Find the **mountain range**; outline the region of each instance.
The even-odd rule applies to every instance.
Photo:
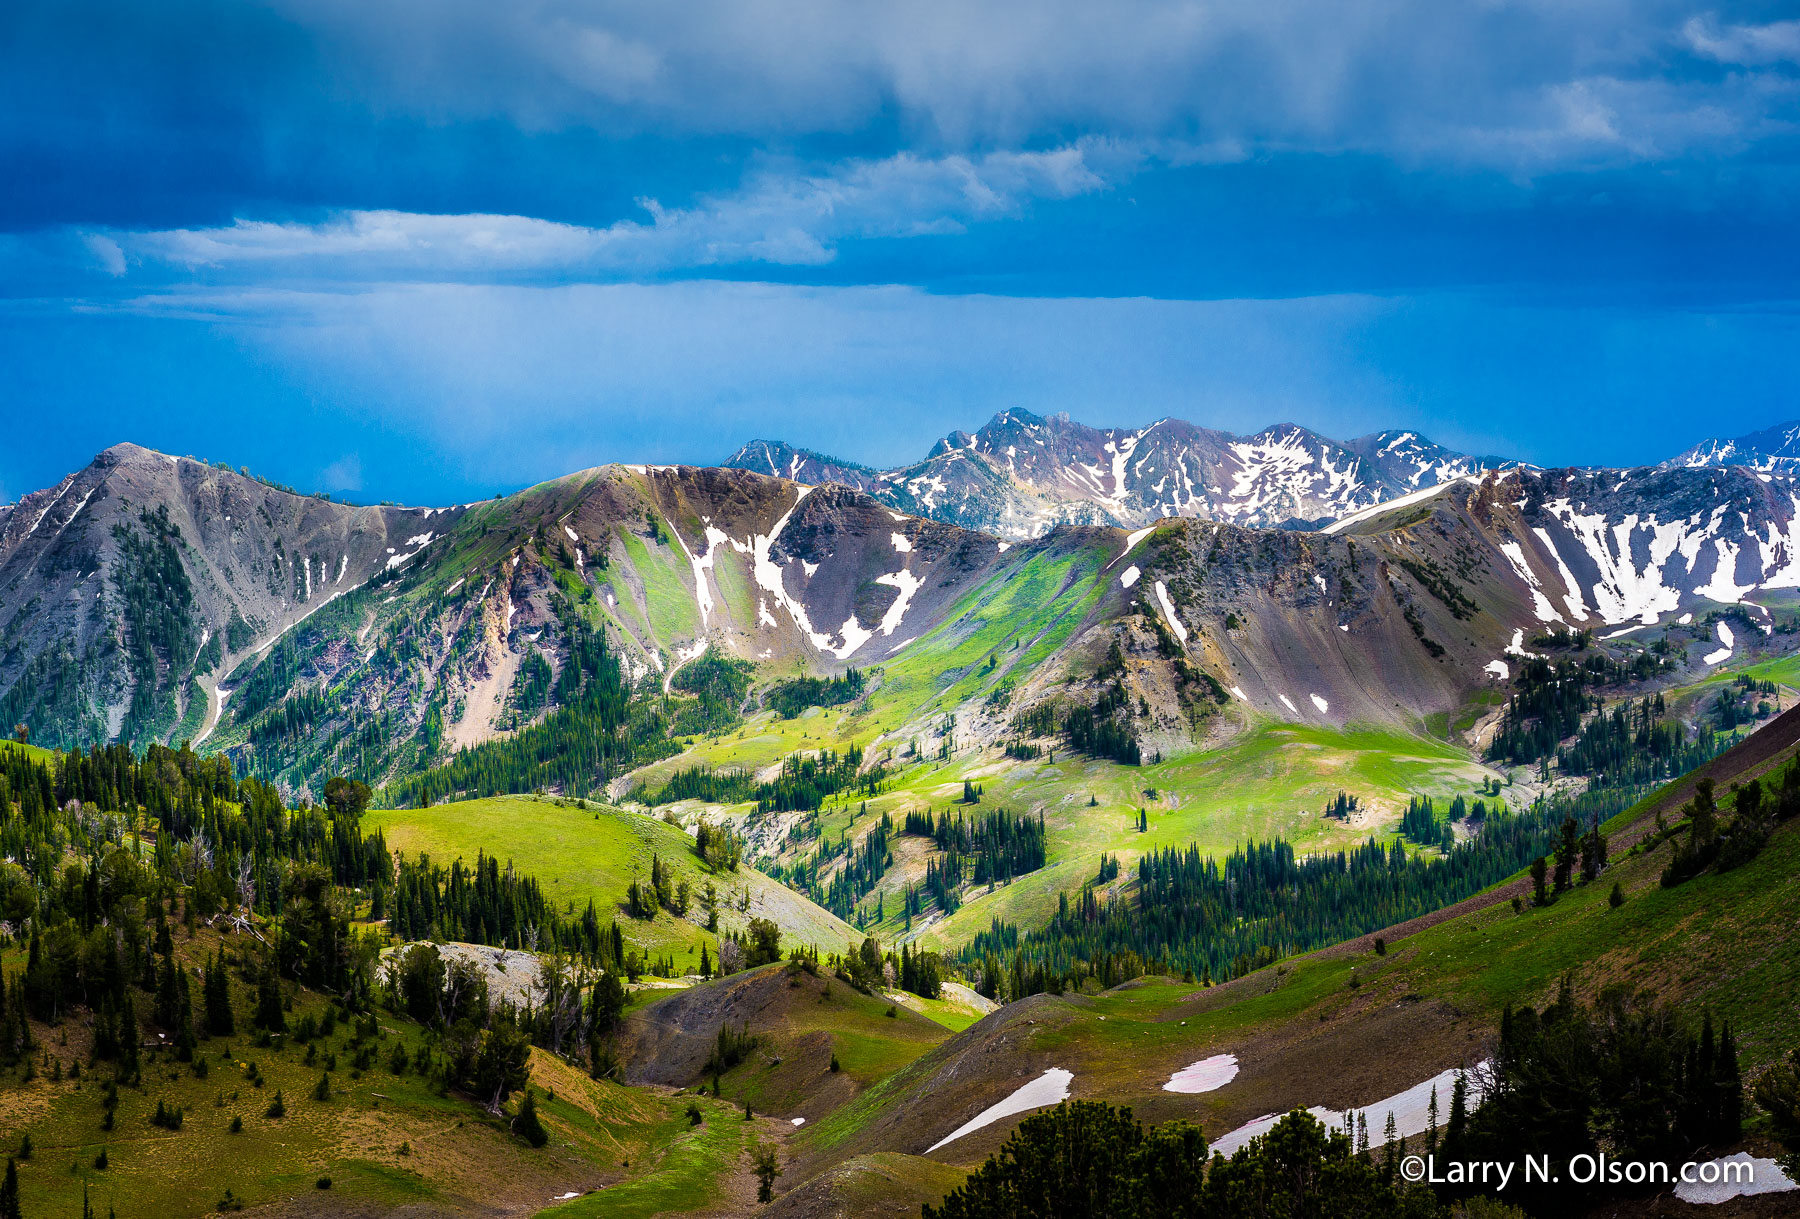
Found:
[[[61,841],[18,853],[53,879],[10,892],[127,894],[81,877],[65,846],[153,812],[157,866],[215,903],[223,876],[285,874],[283,928],[304,926],[309,877],[398,852],[400,883],[345,900],[366,935],[431,942],[534,1004],[532,1069],[556,1143],[524,1151],[503,1121],[446,1122],[446,1095],[406,1003],[381,1017],[392,1050],[318,1083],[325,993],[295,982],[294,1044],[260,1050],[273,1090],[335,1141],[303,1166],[332,1215],[371,1162],[443,1213],[530,1213],[598,1189],[664,1189],[676,1175],[719,1216],[747,1211],[734,1137],[781,1140],[779,1215],[919,1213],[1000,1146],[1019,1112],[1070,1096],[1203,1123],[1212,1146],[1230,1150],[1288,1108],[1399,1110],[1403,1135],[1427,1130],[1426,1091],[1483,1058],[1504,1012],[1551,1002],[1559,987],[1644,982],[1697,1010],[1726,1012],[1755,1070],[1792,1045],[1795,836],[1791,824],[1746,847],[1744,781],[1791,813],[1800,725],[1792,641],[1800,626],[1800,494],[1767,438],[1630,470],[1555,469],[1457,457],[1404,433],[1338,445],[1289,428],[1203,450],[1186,424],[1115,433],[1009,414],[975,436],[953,436],[907,480],[765,445],[775,470],[623,464],[584,470],[496,499],[446,508],[347,505],[126,443],[0,513],[0,712],[30,743],[0,745],[0,806],[22,793],[9,827],[60,825]],[[165,1194],[180,1164],[227,1162],[280,1116],[259,1099],[230,1126],[202,1071],[169,1070],[153,1091],[190,1109],[186,1133],[115,1151]],[[554,914],[649,979],[604,1043],[543,1018],[585,1010],[578,989],[551,1003],[557,955],[535,953]],[[1237,446],[1271,457],[1247,483],[1296,506],[1273,525],[1240,523],[1202,499],[1148,500]],[[281,816],[264,787],[234,782],[244,813],[204,823],[196,786],[233,773],[273,782],[294,800],[371,787],[372,809]],[[1669,839],[1695,812],[1707,778],[1734,810],[1715,875],[1679,879],[1694,850]],[[241,872],[204,825],[286,825],[287,856]],[[1584,841],[1548,895],[1523,870],[1580,817],[1611,835],[1612,862]],[[251,941],[197,912],[194,933],[171,936],[202,977]],[[29,747],[193,741],[197,750],[82,759]],[[105,1101],[52,1069],[35,1081],[100,1125]],[[504,1164],[512,1201],[494,1204],[496,1172],[457,1177],[467,1163]],[[129,1122],[153,1123],[150,1095],[124,1088]],[[211,1211],[212,1179],[185,1201],[157,1213]],[[957,518],[1012,510],[1012,536]],[[1326,461],[1361,490],[1307,482]],[[123,841],[95,874],[130,875]],[[490,895],[450,923],[456,893]],[[85,940],[47,934],[70,960]]]
[[[1387,430],[1340,443],[1296,424],[1280,424],[1245,437],[1166,418],[1141,429],[1093,428],[1061,414],[1045,417],[1009,409],[974,433],[955,431],[937,442],[924,461],[882,471],[779,441],[751,440],[722,464],[814,484],[832,482],[854,487],[893,507],[1017,540],[1039,535],[1058,524],[1108,524],[1131,529],[1168,517],[1193,517],[1247,526],[1307,530],[1409,493],[1480,473],[1524,465],[1512,459],[1458,453],[1411,431]],[[1662,469],[1740,465],[1789,478],[1800,471],[1800,423],[1789,422],[1731,440],[1710,438],[1661,463]]]
[[[0,717],[50,744],[189,739],[236,752],[250,766],[301,785],[330,768],[390,782],[537,722],[568,700],[586,638],[603,638],[629,686],[672,688],[680,668],[707,654],[755,666],[766,677],[877,668],[881,731],[891,739],[996,742],[1019,733],[1043,707],[1099,706],[1142,748],[1178,752],[1239,713],[1310,723],[1415,725],[1506,683],[1541,631],[1583,627],[1628,650],[1658,645],[1698,672],[1736,653],[1800,587],[1800,500],[1786,480],[1744,464],[1550,472],[1455,456],[1407,432],[1337,445],[1291,427],[1241,441],[1181,424],[1103,431],[1009,412],[975,435],[952,435],[925,464],[889,476],[765,445],[779,475],[732,468],[609,466],[570,475],[505,498],[452,508],[357,507],[292,493],[227,468],[120,444],[59,484],[0,510]],[[1192,487],[1219,486],[1223,460],[1239,461],[1229,485],[1263,487],[1217,507],[1319,522],[1328,503],[1344,511],[1316,531],[1255,527],[1216,517]],[[1737,630],[1694,621],[1723,606],[1740,615]],[[944,516],[1015,521],[1012,537]],[[1055,500],[1045,488],[1085,488],[1089,500]],[[604,765],[587,775],[596,784],[618,777]]]
[[[1400,495],[1516,462],[1453,453],[1411,431],[1385,431],[1340,443],[1293,424],[1281,424],[1245,438],[1167,418],[1140,429],[1093,428],[1061,414],[1044,417],[1014,409],[998,414],[976,433],[956,431],[939,441],[924,461],[881,472],[776,441],[751,441],[722,464],[810,483],[836,482],[855,487],[897,508],[1017,540],[1040,535],[1056,524],[1096,524],[1135,528],[1166,517],[1195,517],[1252,527],[1310,529]]]
[[[1789,422],[1733,439],[1707,439],[1664,464],[1682,467],[1700,467],[1741,465],[1767,472],[1790,475],[1800,471],[1800,423]]]

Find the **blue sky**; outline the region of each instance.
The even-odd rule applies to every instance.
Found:
[[[1734,435],[1799,415],[1800,15],[1792,4],[1258,0],[1240,3],[836,3],[697,0],[681,6],[486,0],[18,0],[0,9],[0,407],[13,423],[0,450],[0,498],[48,484],[120,438],[238,464],[299,487],[424,503],[476,497],[605,460],[717,461],[750,437],[782,438],[879,465],[921,457],[934,437],[1012,406],[1120,425],[1174,415],[1241,432],[1289,419],[1338,437],[1406,425],[1453,446],[1552,464],[1654,462],[1707,435]]]

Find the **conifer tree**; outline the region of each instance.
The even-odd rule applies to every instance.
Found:
[[[1714,1072],[1714,1143],[1727,1145],[1736,1141],[1742,1135],[1742,1082],[1734,1038],[1728,1020],[1722,1029]]]
[[[207,1032],[214,1036],[229,1036],[235,1032],[235,1022],[231,1002],[228,974],[221,947],[218,951],[216,961],[208,960],[204,969],[203,984]]]
[[[1448,1158],[1454,1158],[1461,1153],[1466,1138],[1468,1114],[1466,1075],[1459,1070],[1454,1077],[1450,1113],[1443,1143],[1444,1154]]]
[[[1555,851],[1556,862],[1554,876],[1555,892],[1560,893],[1571,888],[1574,869],[1580,852],[1579,831],[1574,818],[1570,817],[1564,821]]]
[[[533,1147],[541,1147],[548,1141],[549,1135],[538,1115],[534,1092],[528,1088],[518,1114],[512,1122],[512,1130]]]
[[[287,1030],[280,985],[273,958],[265,963],[259,980],[256,1016],[255,1023],[267,1032],[281,1032]]]
[[[139,1045],[141,1036],[135,1013],[135,1008],[131,988],[126,986],[123,991],[121,1004],[118,1014],[117,1034],[119,1047],[117,1076],[120,1081],[127,1083],[135,1082],[139,1075]]]
[[[0,1219],[21,1219],[16,1163],[10,1156],[7,1161],[4,1180],[0,1182]]]

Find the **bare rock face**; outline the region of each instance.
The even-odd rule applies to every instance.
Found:
[[[864,491],[875,491],[881,484],[881,473],[870,468],[778,441],[754,440],[742,447],[721,465],[726,468],[741,469],[810,485],[833,483]]]
[[[1560,630],[1586,631],[1604,648],[1635,650],[1678,628],[1682,672],[1720,663],[1747,640],[1686,629],[1696,615],[1718,607],[1740,607],[1750,636],[1772,629],[1775,615],[1759,602],[1787,599],[1800,584],[1800,499],[1789,484],[1742,470],[1641,470],[1627,471],[1506,471],[1447,486],[1419,500],[1375,509],[1316,534],[1246,530],[1198,522],[1165,523],[1150,538],[1137,582],[1139,613],[1183,626],[1187,654],[1202,657],[1233,696],[1279,718],[1328,723],[1414,721],[1420,714],[1457,708],[1483,686],[1503,685],[1528,654],[1531,637]]]
[[[28,723],[43,744],[69,744],[128,736],[140,741],[196,734],[209,720],[208,693],[234,662],[266,646],[294,623],[372,578],[401,568],[447,529],[461,511],[357,507],[290,492],[226,469],[121,443],[52,488],[32,493],[0,516],[0,720]]]

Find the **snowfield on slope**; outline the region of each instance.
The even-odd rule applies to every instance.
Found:
[[[1216,1090],[1228,1083],[1238,1075],[1239,1065],[1236,1056],[1228,1053],[1215,1055],[1198,1061],[1174,1073],[1163,1086],[1164,1091],[1187,1094],[1198,1094]]]
[[[1335,1111],[1316,1106],[1309,1107],[1307,1111],[1329,1127],[1342,1129],[1348,1112],[1367,1116],[1372,1142],[1381,1139],[1389,1115],[1393,1116],[1399,1137],[1405,1138],[1424,1133],[1430,1122],[1430,1098],[1435,1089],[1438,1099],[1439,1121],[1443,1121],[1448,1113],[1455,1079],[1460,1069],[1449,1069],[1385,1098],[1349,1111]],[[1254,1120],[1222,1136],[1211,1144],[1211,1150],[1228,1157],[1251,1140],[1270,1131],[1285,1114],[1271,1114]],[[1488,1064],[1484,1062],[1466,1073],[1469,1106],[1472,1110],[1479,1102],[1483,1089],[1482,1081]]]
[[[1035,1109],[1055,1105],[1068,1098],[1073,1075],[1069,1070],[1053,1067],[1017,1089],[1008,1097],[985,1110],[927,1149],[928,1154],[974,1131],[989,1125],[1003,1118]]]

